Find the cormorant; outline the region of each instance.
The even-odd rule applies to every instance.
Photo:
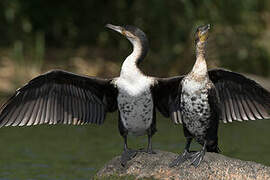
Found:
[[[184,135],[186,138],[186,145],[183,153],[176,158],[170,165],[172,167],[180,164],[189,159],[191,160],[191,164],[197,167],[202,160],[206,151],[219,153],[218,142],[218,131],[219,119],[226,123],[234,120],[241,121],[270,118],[269,112],[270,108],[270,93],[254,81],[240,74],[226,70],[220,69],[207,70],[207,66],[205,58],[205,51],[210,25],[199,26],[196,33],[196,61],[191,72],[184,77],[179,85],[177,98],[173,104],[174,110],[171,111],[173,121],[178,124],[182,122],[183,126]],[[194,139],[204,147],[199,152],[193,152],[189,151],[191,140]]]
[[[138,151],[129,149],[127,143],[127,135],[131,134],[136,135],[148,134],[148,142],[147,153],[153,153],[151,139],[156,131],[156,115],[155,111],[157,106],[160,111],[165,111],[170,107],[166,107],[172,99],[169,95],[177,93],[177,87],[180,82],[181,77],[163,78],[155,78],[144,75],[137,66],[143,60],[147,53],[148,49],[148,41],[145,33],[138,28],[130,25],[122,26],[115,26],[107,23],[106,27],[118,32],[126,37],[133,44],[133,52],[127,57],[122,65],[120,76],[112,79],[103,79],[95,77],[82,76],[61,70],[52,70],[33,79],[28,83],[16,91],[16,93],[0,108],[0,127],[7,126],[28,126],[42,124],[72,124],[77,125],[93,123],[98,124],[103,124],[106,114],[118,110],[119,115],[118,122],[119,131],[124,140],[124,151],[122,155],[121,162],[124,166]]]

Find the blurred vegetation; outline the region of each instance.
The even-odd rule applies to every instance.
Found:
[[[107,0],[93,1],[84,0],[78,1],[68,0],[64,3],[60,1],[44,0],[37,1],[1,0],[0,5],[0,32],[1,36],[0,47],[0,57],[1,69],[0,78],[7,82],[4,89],[12,89],[19,84],[51,68],[61,68],[89,75],[112,76],[117,76],[119,72],[121,63],[131,50],[131,45],[119,35],[103,27],[107,23],[112,23],[117,25],[132,24],[141,28],[148,36],[150,43],[150,53],[143,64],[143,68],[146,73],[151,75],[164,76],[182,74],[189,71],[194,62],[194,32],[197,26],[208,23],[213,24],[210,36],[208,50],[208,61],[209,67],[222,67],[241,72],[245,72],[270,77],[270,2],[266,0],[255,1],[251,0],[229,0],[225,1],[193,0],[166,1],[162,0],[137,1],[133,0],[119,0],[111,1]]]
[[[195,60],[194,49],[194,31],[198,25],[210,23],[212,27],[209,40],[208,53],[208,67],[222,67],[236,71],[270,77],[270,1],[266,0],[225,0],[179,0],[175,1],[155,0],[116,0],[112,1],[106,0],[93,1],[89,0],[76,1],[72,0],[61,1],[43,0],[0,0],[0,7],[0,96],[5,97],[33,77],[52,68],[60,68],[83,74],[107,77],[118,76],[122,62],[131,50],[131,44],[118,34],[104,28],[105,24],[110,23],[118,25],[131,24],[139,27],[147,34],[150,44],[150,51],[145,61],[142,65],[144,71],[149,75],[164,76],[183,74],[189,71]],[[101,130],[89,126],[82,128],[64,127],[60,126],[55,129],[47,127],[43,128],[2,128],[1,133],[1,143],[4,148],[0,159],[7,163],[2,163],[0,176],[12,178],[26,176],[31,172],[33,176],[67,174],[66,178],[72,175],[78,178],[82,172],[87,177],[91,169],[93,175],[105,162],[122,151],[122,146],[118,146],[122,140],[118,134],[114,120],[104,125]],[[252,160],[269,165],[269,122],[261,121],[252,124],[251,122],[242,124],[233,123],[225,126],[221,125],[220,138],[220,144],[223,154],[233,157],[248,160]],[[163,118],[159,123],[161,125],[155,139],[154,148],[177,152],[181,149],[177,145],[179,140],[182,150],[184,146],[184,137],[180,136],[179,129],[172,129]],[[143,136],[143,141],[131,144],[138,146],[147,142]],[[195,149],[200,148],[195,143]],[[107,143],[102,143],[104,139]],[[49,166],[44,168],[44,164]],[[88,169],[83,169],[87,165]]]

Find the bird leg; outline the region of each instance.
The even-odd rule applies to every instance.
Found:
[[[205,141],[203,146],[202,150],[201,150],[197,152],[192,154],[191,162],[190,165],[192,165],[196,167],[198,167],[202,160],[203,160],[206,150],[206,146],[207,142]]]
[[[124,139],[124,150],[121,156],[121,160],[120,161],[122,166],[125,166],[128,161],[135,157],[138,151],[136,150],[129,149],[127,145],[127,137],[125,134]]]
[[[152,137],[149,133],[148,135],[148,144],[147,149],[140,149],[139,152],[144,152],[150,154],[157,154],[155,153],[157,152],[153,151],[152,146],[152,140],[151,139]]]
[[[186,145],[183,153],[180,155],[169,164],[169,167],[174,167],[179,165],[180,164],[184,163],[184,162],[192,157],[192,154],[195,152],[190,152],[189,150],[192,139],[193,138],[187,138]]]
[[[148,137],[148,142],[147,149],[142,148],[142,149],[139,150],[139,152],[144,152],[150,154],[157,154],[155,153],[157,152],[153,151],[152,146],[152,137],[153,133],[152,135],[151,130],[150,128],[147,132],[149,133],[147,133]]]
[[[157,154],[155,153],[157,152],[153,151],[152,146],[152,136],[150,135],[148,135],[148,140],[147,153],[152,154]]]

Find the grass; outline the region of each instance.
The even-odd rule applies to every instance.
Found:
[[[77,126],[67,126],[63,125],[53,126],[46,125],[33,127],[12,127],[2,128],[0,132],[0,145],[1,149],[0,158],[1,162],[0,167],[0,178],[13,179],[38,179],[59,180],[75,179],[79,180],[88,179],[94,175],[105,163],[114,157],[121,154],[123,147],[123,141],[118,132],[117,125],[117,116],[114,114],[107,117],[105,124],[99,127],[94,125]],[[235,158],[244,160],[255,161],[266,165],[270,165],[270,143],[269,138],[270,120],[262,120],[264,121],[244,122],[240,123],[236,122],[229,124],[221,124],[219,134],[219,143],[222,154]],[[181,126],[176,126],[168,119],[158,116],[158,132],[153,138],[153,148],[178,153],[183,150],[185,143]],[[130,147],[135,148],[140,148],[147,145],[147,138],[145,136],[137,138],[129,137],[128,142]],[[202,148],[197,143],[193,143],[191,147],[194,149]]]

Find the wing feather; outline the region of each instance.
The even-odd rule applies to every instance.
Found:
[[[224,90],[226,94],[227,99],[228,97],[228,102],[231,113],[232,120],[233,119],[238,119],[236,116],[235,109],[234,108],[234,104],[231,96],[228,90],[228,89],[225,88]]]
[[[9,111],[7,111],[3,113],[3,117],[7,118],[5,119],[7,120],[2,123],[4,124],[1,124],[1,127],[6,125],[7,124],[12,124],[14,121],[14,117],[16,118],[18,115],[18,109],[17,111],[16,106],[15,106]]]
[[[100,79],[93,77],[82,76],[60,70],[54,70],[37,77],[33,79],[23,87],[17,90],[13,96],[0,108],[0,127],[5,126],[28,126],[42,124],[72,124],[79,125],[89,123],[103,124],[107,112],[114,112],[117,108],[117,89],[113,83],[113,79]]]
[[[230,93],[231,96],[233,100],[233,107],[232,108],[234,109],[235,115],[236,116],[235,120],[239,120],[238,121],[242,119],[240,111],[238,106],[238,102],[236,97],[235,97],[233,92],[232,94]],[[225,99],[221,102],[223,102],[227,100]],[[224,103],[220,103],[222,104]]]
[[[17,117],[15,121],[11,124],[10,125],[15,126],[21,126],[22,122],[26,117],[24,116],[27,110],[27,107],[30,103],[30,101],[26,101],[23,105],[21,111],[22,112],[19,112]],[[26,94],[25,95],[22,100],[24,101],[24,99],[29,98],[29,94],[31,93],[30,91]],[[6,126],[10,126],[8,125],[10,124],[6,124]]]
[[[39,123],[42,117],[42,113],[43,109],[44,105],[43,107],[44,102],[44,98],[38,98],[38,105],[39,105],[37,109],[37,115],[35,120],[33,124],[34,125],[40,124]],[[41,86],[40,90],[40,94],[43,94],[43,89]]]
[[[224,103],[221,103],[221,108],[224,109],[225,109],[224,111],[221,111],[222,116],[221,114],[221,116],[224,123],[227,123],[228,122],[226,114],[226,107]],[[221,92],[224,87],[223,86],[222,88],[223,84],[220,84],[216,86],[218,92]],[[223,101],[224,97],[222,93],[219,93],[220,101]]]
[[[184,76],[175,76],[177,77],[165,78],[155,78],[155,83],[153,87],[154,99],[156,100],[154,101],[157,108],[161,113],[163,116],[167,117],[171,117],[172,121],[177,124],[182,123],[182,119],[181,115],[180,104],[181,90],[182,92],[181,82]]]
[[[68,100],[67,95],[63,94],[62,97],[63,95],[63,124],[68,124]]]
[[[41,98],[38,98],[38,94],[41,93],[41,89],[39,89],[39,90],[35,92],[35,98],[37,98],[37,101],[36,99],[35,104],[33,110],[33,114],[32,112],[29,122],[25,125],[30,126],[34,124],[36,120],[38,115],[38,111],[40,106],[40,102]]]
[[[28,124],[30,122],[32,114],[33,114],[34,107],[35,105],[35,101],[31,100],[30,102],[29,100],[29,104],[28,107],[30,107],[26,109],[26,112],[24,116],[22,121],[20,122],[19,126],[23,126]],[[34,92],[33,91],[31,99],[34,95]]]
[[[89,118],[87,122],[89,123],[93,123],[93,118],[94,120],[93,115],[93,108],[94,108],[91,103],[87,103],[88,105],[88,114]]]
[[[247,120],[249,119],[252,120],[256,120],[256,117],[254,117],[253,112],[255,111],[253,110],[249,107],[247,103],[249,100],[249,98],[245,96],[238,97],[241,99],[242,106],[243,104],[243,109],[245,110],[246,114],[246,115],[248,119],[246,119],[243,120]]]
[[[47,107],[48,96],[47,96],[49,92],[49,89],[43,86],[44,90],[44,95],[42,96],[43,102],[43,106],[41,111],[41,115],[40,119],[35,120],[37,121],[37,124],[44,124],[46,119],[46,115]]]
[[[233,120],[243,121],[244,120],[250,120],[265,119],[270,118],[270,93],[256,82],[240,74],[226,70],[220,69],[214,69],[208,71],[209,77],[217,88],[219,96],[221,100],[221,104],[222,114],[226,114],[222,116],[223,122],[230,122]]]
[[[225,101],[226,110],[226,114],[227,120],[228,122],[232,122],[232,119],[231,114],[229,101]],[[226,96],[226,91],[224,88],[222,93],[224,94],[225,99],[229,98]]]

